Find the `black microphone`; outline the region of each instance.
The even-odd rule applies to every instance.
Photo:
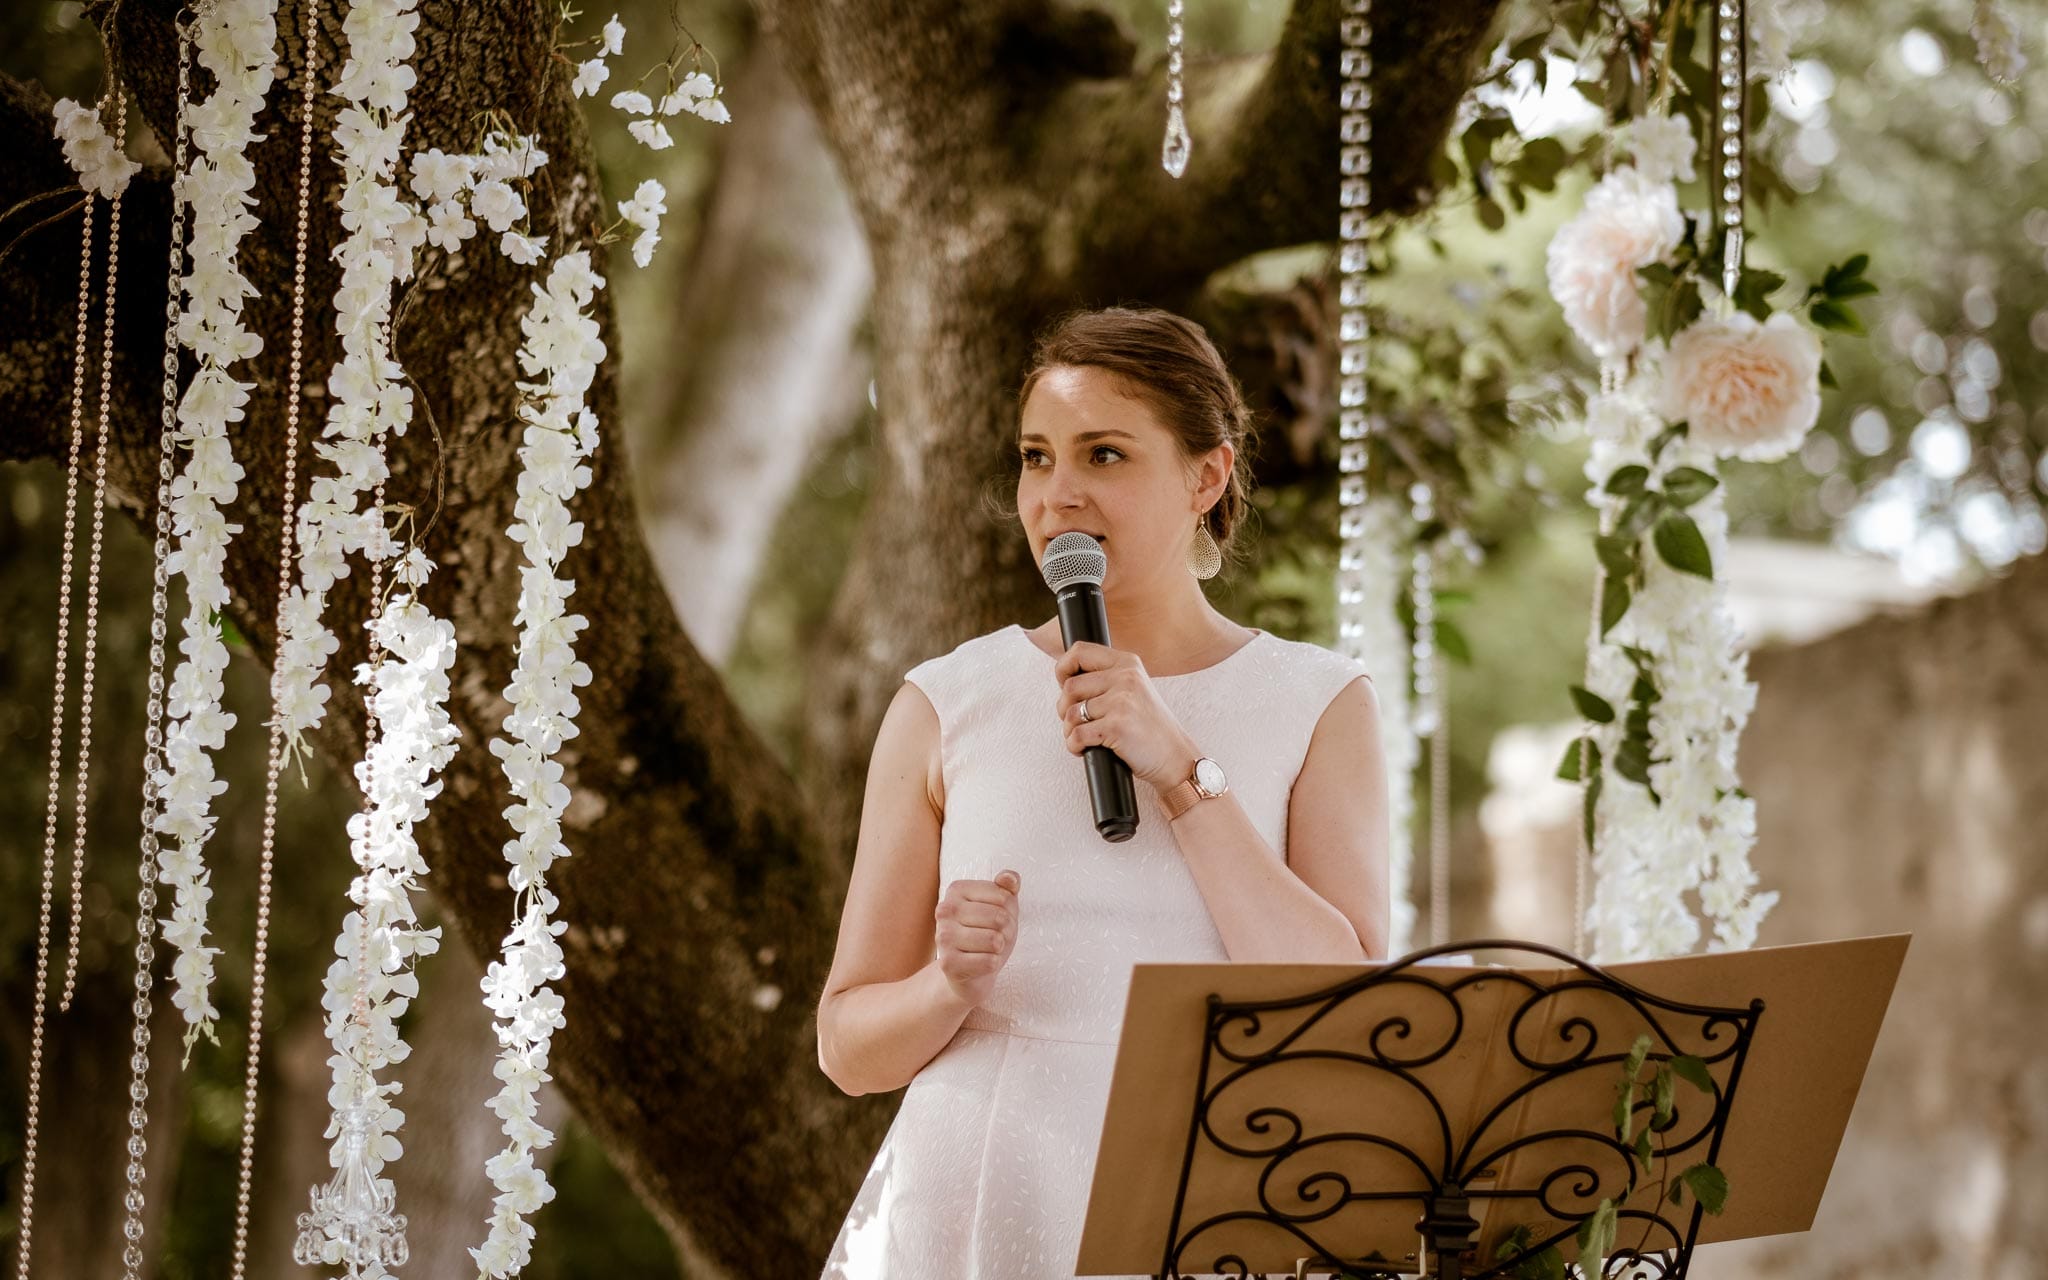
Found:
[[[1041,565],[1042,576],[1055,594],[1063,641],[1068,648],[1080,641],[1111,645],[1101,584],[1106,571],[1106,555],[1097,540],[1085,532],[1071,531],[1058,535],[1048,544]],[[1102,838],[1113,843],[1128,840],[1135,834],[1138,822],[1134,785],[1128,764],[1108,748],[1098,744],[1084,748],[1083,755],[1095,826]]]

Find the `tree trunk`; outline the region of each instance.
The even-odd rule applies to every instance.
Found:
[[[734,114],[701,230],[662,307],[667,322],[644,339],[629,333],[625,399],[641,449],[638,481],[652,553],[694,645],[714,663],[726,663],[778,520],[815,453],[848,430],[864,408],[870,362],[854,342],[873,284],[867,249],[812,117],[790,83],[774,44],[757,39],[727,95]],[[650,357],[635,367],[629,356],[644,347]]]
[[[885,1098],[844,1099],[817,1069],[813,1008],[830,956],[873,726],[902,671],[919,658],[1042,606],[1021,537],[981,517],[979,481],[997,473],[1012,420],[1011,398],[1033,328],[1064,306],[1136,296],[1173,306],[1246,253],[1329,236],[1333,220],[1337,0],[1303,0],[1274,52],[1190,66],[1195,161],[1178,185],[1156,166],[1163,86],[1103,14],[1035,1],[897,3],[763,3],[763,22],[809,101],[851,194],[873,259],[881,447],[870,515],[813,672],[816,711],[801,789],[773,760],[678,622],[637,524],[619,440],[615,367],[601,368],[590,402],[611,436],[576,513],[587,532],[567,565],[577,610],[594,620],[579,653],[596,673],[563,760],[574,798],[564,826],[574,856],[553,874],[568,931],[567,1026],[556,1037],[552,1064],[564,1092],[669,1232],[691,1276],[814,1274],[893,1109]],[[424,598],[455,625],[460,648],[450,709],[462,746],[419,836],[434,894],[474,955],[492,954],[511,915],[501,851],[508,791],[484,742],[499,731],[513,653],[518,554],[504,536],[515,490],[514,361],[531,270],[484,248],[452,258],[430,253],[402,308],[395,347],[416,385],[415,429],[393,444],[389,500],[419,505],[438,572]],[[482,0],[424,9],[408,145],[467,149],[476,110],[495,105],[542,140],[555,197],[535,218],[558,250],[588,238],[608,213],[577,104],[550,56],[552,5]],[[285,69],[255,152],[264,223],[243,248],[251,324],[269,338],[237,456],[247,470],[228,570],[232,620],[266,660],[273,653],[295,124],[301,6],[280,12]],[[1457,0],[1377,14],[1378,117],[1375,195],[1385,211],[1414,209],[1498,0]],[[78,223],[74,217],[38,233],[0,269],[0,457],[63,456]],[[141,177],[125,199],[111,496],[120,509],[152,521],[167,184],[161,172]],[[172,115],[172,0],[97,7],[121,73],[159,133]],[[0,206],[71,184],[38,94],[0,82],[0,123],[18,142],[0,173]],[[306,431],[319,429],[331,360],[335,169],[317,162]],[[332,679],[361,658],[362,573],[338,584],[328,618],[343,638]],[[362,749],[360,701],[348,689],[332,703],[316,745],[344,766]],[[321,61],[329,78],[343,57],[331,8]],[[608,345],[617,350],[607,294],[599,298]],[[323,93],[316,108],[324,135],[336,104]]]

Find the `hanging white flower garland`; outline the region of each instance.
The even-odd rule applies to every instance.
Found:
[[[410,1054],[395,1023],[419,989],[411,962],[438,949],[440,930],[420,928],[411,899],[426,868],[412,832],[443,785],[436,776],[453,756],[458,735],[445,710],[456,647],[452,624],[431,614],[415,595],[434,566],[416,545],[392,569],[397,591],[388,603],[372,598],[369,630],[376,659],[357,668],[378,733],[355,772],[368,804],[348,821],[351,852],[359,867],[322,996],[332,1053],[331,1184],[315,1192],[294,1251],[301,1263],[341,1264],[350,1276],[377,1277],[404,1260],[403,1220],[389,1213],[393,1190],[382,1169],[403,1151],[396,1135],[404,1116],[390,1101],[401,1086],[378,1075]],[[325,712],[322,668],[339,643],[322,618],[328,592],[356,551],[376,566],[399,555],[396,540],[377,506],[358,510],[360,495],[379,491],[388,474],[383,445],[410,424],[411,394],[391,346],[392,286],[412,276],[415,251],[428,240],[430,224],[396,186],[395,173],[407,124],[416,0],[357,0],[343,22],[350,53],[335,91],[345,99],[333,134],[343,178],[341,223],[348,234],[334,252],[343,272],[335,310],[344,353],[328,378],[333,402],[317,452],[337,465],[337,475],[313,479],[298,518],[300,580],[279,612],[286,622],[277,659],[277,726],[296,752]]]
[[[1748,857],[1755,838],[1755,811],[1736,774],[1737,745],[1756,698],[1722,581],[1713,572],[1727,557],[1727,518],[1717,469],[1720,457],[1772,461],[1794,451],[1818,416],[1821,369],[1819,335],[1790,313],[1753,316],[1777,278],[1740,270],[1739,207],[1724,219],[1729,229],[1728,276],[1743,280],[1745,310],[1715,283],[1678,209],[1674,180],[1693,175],[1693,144],[1684,121],[1652,115],[1629,124],[1620,139],[1635,161],[1607,174],[1549,246],[1550,286],[1574,332],[1602,358],[1602,391],[1588,402],[1590,500],[1600,515],[1601,592],[1588,653],[1587,684],[1573,692],[1588,725],[1560,772],[1587,785],[1586,830],[1597,881],[1585,923],[1593,932],[1592,960],[1610,962],[1682,954],[1699,944],[1702,918],[1714,922],[1710,951],[1749,948],[1778,893],[1760,892]],[[1728,187],[1739,196],[1740,128],[1725,122]],[[1860,265],[1834,270],[1808,297],[1827,297],[1862,271]],[[1659,311],[1675,331],[1667,342],[1649,329]]]
[[[592,478],[585,461],[598,446],[598,422],[583,400],[606,351],[589,308],[604,280],[592,271],[586,250],[557,258],[522,322],[521,370],[533,381],[522,382],[520,470],[515,518],[507,535],[524,548],[516,667],[504,694],[512,705],[503,737],[488,744],[501,761],[515,801],[504,813],[517,835],[505,844],[509,885],[516,895],[515,922],[482,983],[502,1052],[494,1072],[504,1085],[488,1105],[500,1118],[507,1145],[486,1167],[498,1191],[485,1244],[470,1251],[484,1275],[500,1280],[518,1273],[529,1262],[534,1229],[524,1218],[553,1198],[553,1190],[531,1156],[553,1142],[553,1134],[536,1122],[538,1087],[547,1081],[551,1032],[563,1025],[562,998],[546,986],[566,971],[557,937],[567,925],[551,918],[559,903],[544,881],[552,862],[571,853],[562,839],[561,819],[570,799],[555,752],[578,732],[573,720],[580,708],[575,689],[591,682],[591,669],[574,657],[573,640],[588,622],[563,608],[576,583],[558,574],[569,549],[581,541],[583,526],[570,518],[568,503]]]
[[[202,854],[216,822],[210,804],[227,786],[215,776],[210,752],[219,751],[237,718],[222,707],[228,653],[218,619],[229,600],[224,571],[228,542],[242,527],[226,520],[223,507],[234,500],[243,471],[233,456],[228,424],[242,421],[252,383],[235,380],[229,368],[261,352],[261,338],[242,323],[242,302],[255,291],[236,261],[241,241],[259,222],[253,213],[255,172],[246,155],[275,67],[275,0],[223,0],[200,9],[193,35],[197,59],[216,79],[212,94],[188,110],[193,156],[178,180],[192,214],[189,267],[181,282],[185,305],[176,325],[179,342],[196,356],[197,370],[178,404],[176,444],[189,455],[172,488],[171,505],[177,542],[168,568],[185,579],[188,603],[178,665],[170,685],[164,767],[156,780],[163,801],[154,828],[169,841],[158,853],[161,882],[176,893],[171,917],[163,921],[163,939],[177,950],[172,999],[186,1022],[185,1049],[202,1036],[211,1041],[217,1012],[209,996],[217,948],[205,945],[210,885]]]

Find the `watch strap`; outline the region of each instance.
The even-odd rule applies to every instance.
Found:
[[[1160,804],[1168,822],[1184,813],[1205,797],[1193,778],[1188,778],[1160,794]]]

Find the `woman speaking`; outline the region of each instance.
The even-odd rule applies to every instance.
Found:
[[[1199,583],[1217,571],[1248,509],[1247,412],[1236,383],[1200,326],[1165,311],[1116,308],[1070,315],[1039,340],[1019,393],[1015,514],[1037,562],[1053,537],[1076,530],[1097,539],[1108,561],[1102,587],[1112,646],[1062,643],[1058,619],[978,636],[908,671],[880,726],[868,773],[854,868],[818,1018],[820,1066],[849,1095],[907,1089],[823,1272],[834,1280],[1044,1280],[1073,1276],[1131,969],[1136,962],[1340,962],[1384,959],[1388,925],[1385,778],[1371,684],[1358,663],[1317,646],[1242,627],[1212,608]],[[1136,836],[1111,844],[1095,831],[1081,752],[1099,744],[1123,759],[1139,794]]]

